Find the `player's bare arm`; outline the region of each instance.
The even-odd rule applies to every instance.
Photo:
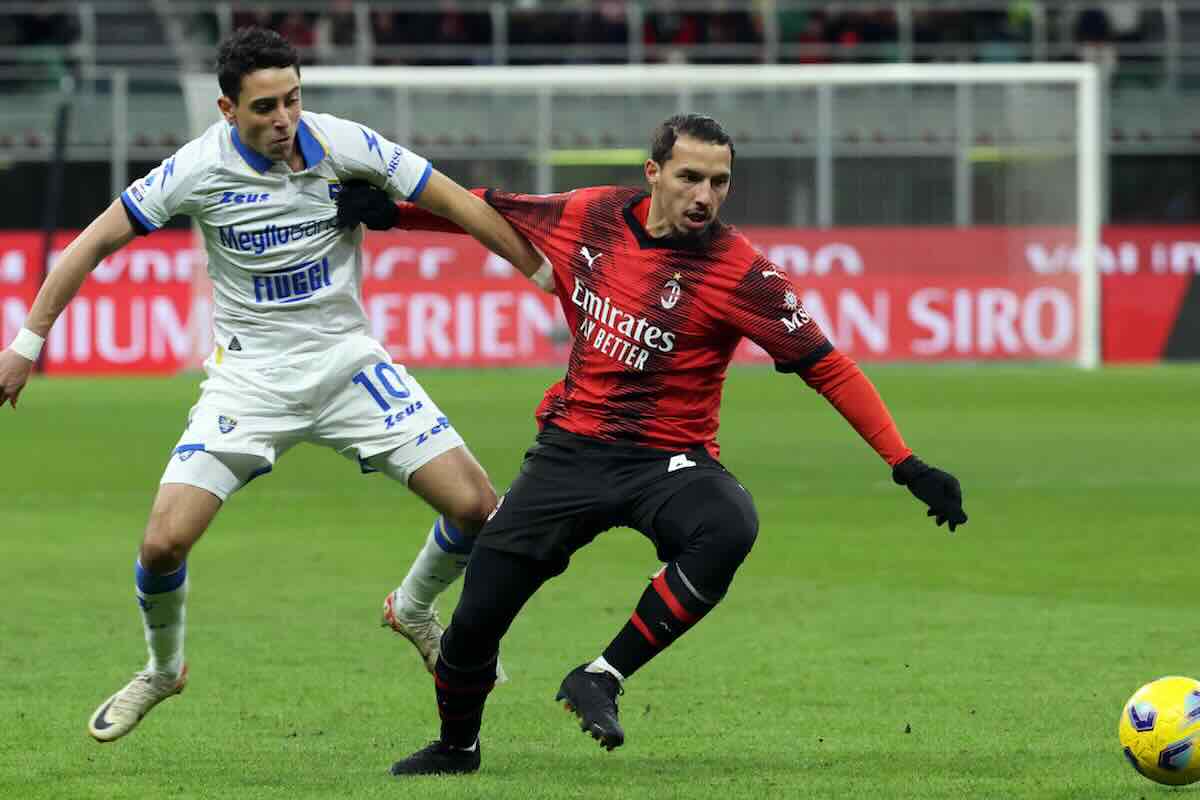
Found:
[[[42,342],[65,307],[76,294],[89,273],[105,258],[132,240],[135,234],[120,200],[116,200],[87,227],[65,250],[39,291],[29,313],[23,330],[14,344],[24,340],[26,347],[9,347],[0,353],[0,407],[7,401],[15,408],[17,400],[29,377]]]
[[[544,260],[523,235],[517,232],[501,215],[479,196],[465,189],[435,169],[416,203],[421,207],[453,222],[493,251],[510,262],[524,275],[532,278],[542,266]]]

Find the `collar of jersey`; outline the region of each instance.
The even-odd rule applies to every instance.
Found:
[[[326,152],[324,147],[312,132],[305,121],[300,119],[297,130],[297,139],[302,156],[305,162],[305,169],[310,169],[324,159]]]
[[[326,151],[310,130],[305,121],[301,119],[298,124],[296,137],[306,169],[313,167],[325,157]],[[236,127],[231,126],[231,139],[235,148],[250,167],[261,174],[269,170],[275,162],[244,144],[241,140]]]
[[[686,240],[672,235],[656,238],[650,235],[643,224],[638,218],[635,209],[639,204],[650,196],[647,192],[640,192],[627,201],[623,208],[623,216],[628,227],[635,237],[641,249],[664,249],[688,251],[704,251],[713,240],[720,229],[721,223],[717,220],[698,240]]]

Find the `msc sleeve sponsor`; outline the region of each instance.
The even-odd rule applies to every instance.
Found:
[[[737,331],[767,351],[782,371],[793,371],[797,365],[809,364],[833,349],[821,328],[802,304],[794,285],[778,267],[765,259],[757,257],[730,295],[728,320]]]
[[[389,140],[367,126],[327,114],[312,114],[310,118],[319,125],[330,141],[336,170],[339,178],[362,178],[382,187],[394,198],[414,200],[420,195],[432,171],[432,166],[427,160],[402,146]]]
[[[196,190],[204,175],[202,152],[202,140],[198,139],[188,143],[175,154],[166,159],[144,176],[134,182],[121,193],[121,199],[131,220],[136,222],[135,227],[146,233],[156,230],[177,214],[193,214],[198,210]]]

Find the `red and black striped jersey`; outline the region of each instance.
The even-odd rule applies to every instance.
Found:
[[[650,237],[644,226],[649,208],[649,195],[628,187],[596,187],[543,196],[488,191],[484,198],[551,261],[557,292],[574,337],[566,377],[547,391],[537,413],[540,424],[551,423],[580,435],[673,451],[702,444],[715,457],[721,393],[728,366],[739,341],[746,336],[770,353],[780,371],[801,373],[834,349],[801,305],[798,292],[785,273],[757,252],[738,230],[717,221],[699,240]]]

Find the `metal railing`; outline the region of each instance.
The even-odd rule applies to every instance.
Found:
[[[620,41],[600,38],[592,17],[602,5],[548,2],[533,6],[483,0],[457,0],[451,12],[477,21],[486,41],[385,41],[373,23],[373,15],[402,14],[413,20],[441,18],[448,6],[436,1],[358,0],[340,18],[351,35],[349,42],[320,41],[300,47],[308,63],[449,63],[501,65],[537,61],[561,62],[734,61],[755,63],[901,61],[1036,61],[1079,60],[1082,54],[1071,27],[1078,13],[1093,3],[1028,0],[1023,16],[1002,36],[972,41],[969,33],[940,32],[937,41],[928,41],[930,15],[971,15],[1008,13],[1012,4],[1003,0],[897,0],[841,5],[840,13],[878,13],[883,30],[879,41],[808,41],[790,34],[785,23],[799,14],[822,11],[829,4],[806,0],[676,0],[647,0],[622,4],[623,19],[609,18],[608,33],[620,32]],[[77,40],[63,47],[0,46],[0,64],[67,59],[86,77],[100,66],[203,63],[212,57],[216,41],[232,31],[239,12],[299,12],[331,21],[335,14],[328,0],[263,0],[239,2],[92,0],[76,3],[14,1],[0,6],[0,20],[20,14],[55,13],[70,15],[79,30]],[[1169,89],[1176,87],[1182,76],[1200,73],[1200,48],[1186,46],[1200,40],[1200,12],[1200,0],[1150,0],[1140,5],[1140,20],[1149,26],[1142,41],[1117,40],[1103,45],[1104,55],[1116,60],[1116,75],[1150,80]],[[739,14],[755,23],[749,41],[670,44],[646,39],[646,25],[668,14]],[[100,32],[107,18],[146,13],[148,5],[160,16],[165,30],[172,21],[181,23],[182,37],[166,37],[164,43],[105,45]],[[536,30],[539,22],[558,32],[571,26],[569,41],[524,41],[521,29]]]
[[[725,89],[707,91],[705,103],[729,106],[729,129],[738,141],[739,161],[770,163],[781,160],[813,166],[813,224],[828,226],[834,221],[834,164],[838,158],[933,161],[953,165],[953,225],[972,224],[972,164],[989,152],[1059,153],[1072,142],[1074,110],[1036,86],[1023,93],[998,94],[951,81],[935,91],[901,84],[892,89],[819,86],[782,98],[776,91],[742,94],[734,109]],[[524,165],[533,190],[546,193],[555,189],[554,157],[595,158],[595,152],[644,147],[643,137],[665,110],[690,108],[694,96],[688,86],[671,84],[645,95],[616,101],[577,103],[568,98],[552,110],[549,94],[485,98],[458,90],[424,92],[419,116],[412,117],[407,88],[362,88],[360,80],[345,88],[322,82],[314,68],[305,96],[312,108],[359,121],[441,163]],[[112,196],[128,184],[132,163],[157,161],[175,151],[189,136],[189,110],[176,76],[153,77],[123,69],[98,71],[94,81],[66,82],[60,89],[31,95],[0,123],[0,157],[37,162],[50,158],[49,121],[65,94],[75,112],[67,155],[73,161],[108,161]],[[705,86],[731,70],[713,67],[688,67],[704,75]],[[1200,151],[1200,143],[1187,136],[1183,146]],[[971,70],[1001,69],[1003,65],[976,65]],[[429,70],[442,76],[456,69]],[[1191,121],[1200,129],[1200,112]],[[801,69],[814,74],[824,68]]]

